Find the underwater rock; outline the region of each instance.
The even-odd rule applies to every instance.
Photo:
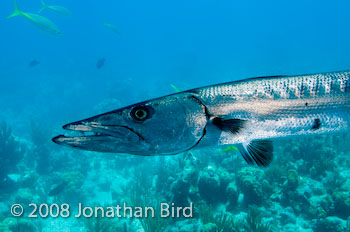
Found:
[[[309,228],[310,229],[305,229],[300,226],[301,225],[295,224],[287,224],[283,226],[283,230],[280,231],[293,232],[314,232],[313,230]]]
[[[212,223],[208,223],[204,225],[203,224],[201,231],[202,232],[214,232],[218,231],[218,228],[216,224]]]
[[[2,223],[0,223],[0,231],[3,232],[12,232],[7,225],[6,225]]]
[[[218,168],[217,173],[219,176],[220,180],[220,184],[223,189],[227,189],[226,188],[228,185],[233,179],[229,172],[228,172],[223,168],[219,167],[221,168]]]
[[[237,189],[236,183],[234,182],[230,182],[227,187],[226,190],[226,196],[228,200],[229,204],[229,208],[232,209],[237,205],[238,197],[239,197],[239,193]]]
[[[39,178],[39,174],[36,171],[32,170],[32,171],[25,172],[27,173],[19,180],[19,185],[24,188],[31,188],[36,185]]]
[[[237,157],[231,158],[233,157],[227,157],[223,159],[220,165],[221,167],[225,168],[228,172],[233,173],[234,173],[242,166],[242,162],[241,157],[235,156]],[[245,165],[244,162],[243,165]]]
[[[287,177],[287,171],[285,167],[281,165],[280,166],[276,160],[276,163],[273,162],[265,171],[265,175],[267,180],[273,185],[277,187],[281,186],[285,181]]]
[[[180,175],[183,180],[188,182],[192,185],[195,185],[198,178],[199,171],[197,170],[198,160],[191,154],[193,153],[187,153],[187,154],[184,160],[184,167]]]
[[[294,213],[294,210],[290,207],[286,207],[288,208],[284,208],[284,210],[279,214],[279,218],[282,225],[291,224],[295,224],[296,222],[296,217]]]
[[[299,181],[297,180],[299,179],[297,171],[293,169],[289,169],[291,170],[288,170],[287,180],[287,184],[286,187],[288,191],[295,191],[297,189]]]
[[[197,191],[192,187],[195,185],[198,178],[198,171],[196,168],[196,164],[197,160],[196,159],[191,153],[187,153],[186,156],[183,161],[183,168],[176,179],[172,182],[170,189],[171,189],[171,201],[175,203],[175,205],[180,206],[188,206],[188,197],[195,198],[197,194]],[[168,175],[167,173],[162,176],[166,177]]]
[[[265,172],[260,169],[252,167],[248,167],[241,169],[237,174],[236,180],[238,188],[244,195],[244,202],[249,205],[249,204],[253,204],[260,205],[262,204],[265,198],[267,198],[270,193],[270,191],[268,188],[269,183],[268,182],[265,178],[264,173]]]
[[[304,155],[304,154],[299,151],[299,147],[294,145],[294,146],[291,147],[290,152],[292,155],[294,159],[299,160],[297,159],[302,159]]]
[[[323,219],[317,220],[313,227],[314,231],[315,232],[342,232],[346,231],[346,221],[334,216],[330,216]]]
[[[295,189],[296,186],[292,185],[288,187],[288,185],[292,183],[297,184],[292,180],[296,177],[294,171],[289,172],[289,179],[285,182],[282,195],[281,204],[285,206],[292,206],[296,214],[302,213],[308,217],[309,219],[313,218],[317,218],[324,217],[327,211],[321,207],[321,202],[324,196],[325,192],[322,184],[318,181],[314,180],[310,178],[303,178],[298,180],[298,187]],[[287,182],[291,179],[290,183]]]
[[[20,142],[18,140],[13,134],[11,128],[3,121],[0,125],[0,183],[0,192],[11,192],[15,190],[15,182],[6,176],[12,173],[17,173],[17,164],[23,159],[25,151],[24,145]]]
[[[40,202],[40,198],[39,196],[34,194],[32,190],[33,189],[25,188],[20,188],[16,193],[14,196],[14,201],[17,203],[21,204],[25,204],[27,205],[31,203]]]
[[[343,219],[347,219],[350,215],[350,193],[348,192],[335,192],[333,195],[333,196],[335,215]]]
[[[330,195],[326,195],[322,197],[320,203],[320,207],[325,211],[327,215],[330,215],[333,210],[334,212],[334,207],[332,197]]]
[[[198,229],[199,225],[196,220],[187,219],[187,220],[176,221],[175,225],[171,226],[170,225],[166,231],[167,232],[194,232],[199,231]]]
[[[6,203],[8,202],[1,202],[0,200],[0,222],[3,217],[4,214],[5,216],[8,212],[9,207],[10,209],[9,203],[10,205],[10,202]]]
[[[102,191],[106,192],[110,191],[112,183],[112,181],[106,177],[101,177],[98,182],[98,186],[101,192]]]
[[[171,190],[170,190],[172,194],[171,202],[172,202],[177,206],[188,206],[188,198],[190,186],[190,183],[180,178],[174,181],[171,186]]]
[[[63,173],[62,174],[62,182],[63,180],[66,184],[67,183],[61,194],[58,196],[62,197],[65,202],[74,204],[75,205],[85,199],[85,194],[86,194],[83,188],[82,188],[84,181],[84,176],[81,172],[77,171],[71,171]]]
[[[6,227],[10,230],[8,231],[29,232],[37,232],[38,230],[34,223],[31,220],[22,218],[21,219],[13,218],[5,218],[1,224],[6,228]],[[3,232],[1,229],[0,231]]]
[[[220,191],[220,179],[219,175],[215,172],[213,167],[209,166],[204,170],[199,173],[198,188],[200,196],[209,203],[215,203],[220,202],[220,200],[218,196],[218,194]]]

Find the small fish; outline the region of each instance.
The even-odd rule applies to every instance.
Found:
[[[96,64],[96,68],[99,69],[100,69],[104,66],[106,59],[104,58],[102,58],[98,60]]]
[[[229,146],[228,146],[221,150],[221,151],[226,153],[227,152],[235,151],[235,152],[239,151],[237,147],[232,145],[231,145]]]
[[[6,18],[11,18],[19,15],[24,16],[27,21],[31,23],[35,26],[44,31],[54,35],[60,35],[61,33],[57,26],[50,20],[47,18],[36,14],[30,13],[26,13],[21,11],[18,6],[16,0],[14,0],[15,8],[14,12]]]
[[[40,14],[43,10],[48,9],[58,14],[66,16],[70,16],[72,15],[71,11],[66,8],[62,6],[56,5],[48,5],[42,0],[41,0],[42,6],[42,7],[39,11]]]
[[[67,184],[67,182],[63,181],[63,182],[52,187],[48,194],[48,196],[56,196],[62,192],[66,186]]]
[[[173,90],[176,92],[174,93],[178,93],[182,91],[174,85],[172,84],[169,86],[174,89]]]
[[[248,164],[262,166],[268,166],[273,158],[273,146],[272,139],[286,137],[323,134],[350,131],[350,71],[290,76],[278,76],[253,78],[194,89],[146,101],[82,120],[64,125],[64,129],[83,132],[85,134],[68,137],[61,135],[53,138],[53,142],[85,150],[116,153],[126,153],[145,156],[154,155],[169,155],[184,152],[192,149],[224,145],[235,145]]]
[[[120,35],[120,32],[118,28],[113,25],[106,22],[104,22],[104,26],[108,28],[114,32],[115,33],[119,35]]]
[[[29,67],[34,67],[38,65],[39,63],[40,65],[40,62],[36,60],[33,60],[29,62]]]

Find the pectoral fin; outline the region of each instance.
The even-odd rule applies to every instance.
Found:
[[[241,154],[248,164],[253,165],[254,163],[258,165],[259,166],[267,167],[271,162],[273,158],[273,145],[272,141],[268,140],[258,140],[254,141],[251,141],[248,145],[240,144],[237,147]]]
[[[220,130],[228,132],[228,131],[232,133],[232,134],[236,134],[243,128],[246,121],[241,119],[230,119],[226,120],[219,117],[215,117],[212,121],[212,123],[220,129]]]

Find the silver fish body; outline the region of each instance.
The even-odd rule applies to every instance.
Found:
[[[219,137],[216,143],[223,144],[231,144],[244,143],[251,140],[273,138],[297,135],[319,134],[322,133],[348,131],[350,126],[350,72],[336,72],[330,73],[284,77],[278,77],[256,78],[194,90],[198,97],[207,108],[210,115],[215,115],[215,117],[232,118],[246,120],[247,122],[244,128],[234,136],[228,132],[221,132]],[[318,119],[321,125],[316,129],[314,121]]]
[[[61,135],[52,139],[56,143],[84,149],[104,152],[127,153],[139,155],[163,155],[174,154],[195,148],[228,144],[237,144],[240,151],[248,163],[256,163],[261,166],[266,166],[272,161],[272,144],[269,139],[291,136],[350,131],[350,71],[293,76],[283,76],[254,78],[194,89],[143,102],[117,110],[65,125],[65,129],[93,133],[88,135],[69,137]]]

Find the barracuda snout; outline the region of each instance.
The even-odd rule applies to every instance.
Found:
[[[105,152],[115,152],[115,146],[119,146],[118,147],[121,153],[125,150],[133,150],[135,153],[137,149],[131,148],[136,145],[146,148],[148,147],[144,140],[140,135],[136,133],[131,129],[126,126],[120,125],[105,125],[106,121],[101,120],[106,116],[97,116],[92,118],[91,118],[64,125],[63,128],[71,132],[66,135],[61,135],[57,136],[52,139],[55,143],[69,146],[86,150]],[[109,113],[112,115],[113,113]]]
[[[118,153],[127,153],[140,155],[175,154],[190,149],[198,144],[205,132],[206,120],[205,111],[203,107],[191,94],[185,93],[178,95],[171,95],[163,99],[156,99],[98,115],[93,117],[68,124],[63,126],[63,129],[68,130],[68,134],[56,136],[52,140],[57,144],[69,146],[86,150],[94,151]],[[196,118],[196,121],[191,119]]]

